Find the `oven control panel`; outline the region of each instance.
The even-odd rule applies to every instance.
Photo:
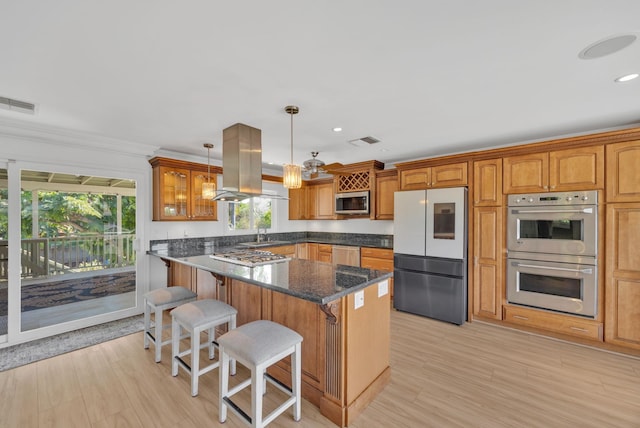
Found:
[[[597,205],[597,191],[554,192],[527,194],[516,194],[508,196],[508,206],[545,206],[578,205]]]

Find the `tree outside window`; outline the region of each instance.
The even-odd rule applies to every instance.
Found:
[[[272,229],[272,202],[270,198],[255,197],[241,202],[228,202],[228,230],[233,231],[253,230],[258,228],[263,229]]]

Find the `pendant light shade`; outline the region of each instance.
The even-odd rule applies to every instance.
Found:
[[[204,146],[207,150],[207,182],[202,184],[202,199],[206,199],[208,200],[213,199],[216,195],[216,187],[215,180],[211,183],[210,176],[210,149],[214,147],[213,144],[205,143]]]
[[[301,187],[302,181],[302,175],[301,166],[293,164],[293,116],[299,112],[299,108],[296,106],[285,106],[285,111],[291,116],[291,163],[283,165],[283,184],[285,188],[292,189],[297,189]]]

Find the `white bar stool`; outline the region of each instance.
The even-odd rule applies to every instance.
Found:
[[[181,305],[171,311],[172,321],[172,376],[177,376],[179,365],[191,375],[191,395],[195,397],[198,393],[198,377],[218,367],[221,359],[205,367],[200,368],[199,353],[200,349],[209,348],[209,359],[213,359],[215,355],[215,349],[218,345],[215,340],[215,327],[227,323],[230,331],[236,327],[236,320],[237,310],[231,306],[218,300],[210,299],[205,299]],[[191,336],[191,347],[184,351],[180,352],[180,339]],[[205,331],[208,333],[208,342],[201,345],[200,340],[200,334]],[[187,364],[182,357],[191,355],[191,365]],[[235,361],[232,361],[232,374],[235,374]],[[188,335],[182,337],[182,329],[187,331]]]
[[[261,320],[248,323],[230,331],[218,338],[220,356],[222,365],[219,375],[219,422],[225,423],[227,415],[227,407],[245,422],[252,427],[262,428],[271,422],[288,408],[293,406],[293,417],[295,421],[299,421],[301,417],[301,348],[302,336],[290,329],[274,322],[265,320]],[[264,418],[262,414],[263,395],[266,391],[266,380],[291,397]],[[291,389],[267,373],[265,369],[291,354]],[[237,360],[251,371],[251,378],[242,382],[230,390],[228,386],[229,376],[229,358]],[[245,388],[251,384],[251,415],[247,415],[230,397]]]
[[[174,308],[180,305],[197,299],[197,294],[187,288],[179,286],[174,286],[155,290],[149,292],[144,295],[144,349],[148,349],[150,343],[153,343],[155,348],[155,362],[161,362],[161,346],[171,343],[171,338],[162,342],[162,336],[164,328],[170,328],[170,325],[163,326],[163,311]],[[151,318],[151,312],[154,312],[154,333],[152,333]]]

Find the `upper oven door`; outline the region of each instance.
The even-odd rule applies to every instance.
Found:
[[[597,207],[592,205],[580,206],[550,206],[508,207],[508,225],[507,242],[509,251],[591,256],[597,256]]]

